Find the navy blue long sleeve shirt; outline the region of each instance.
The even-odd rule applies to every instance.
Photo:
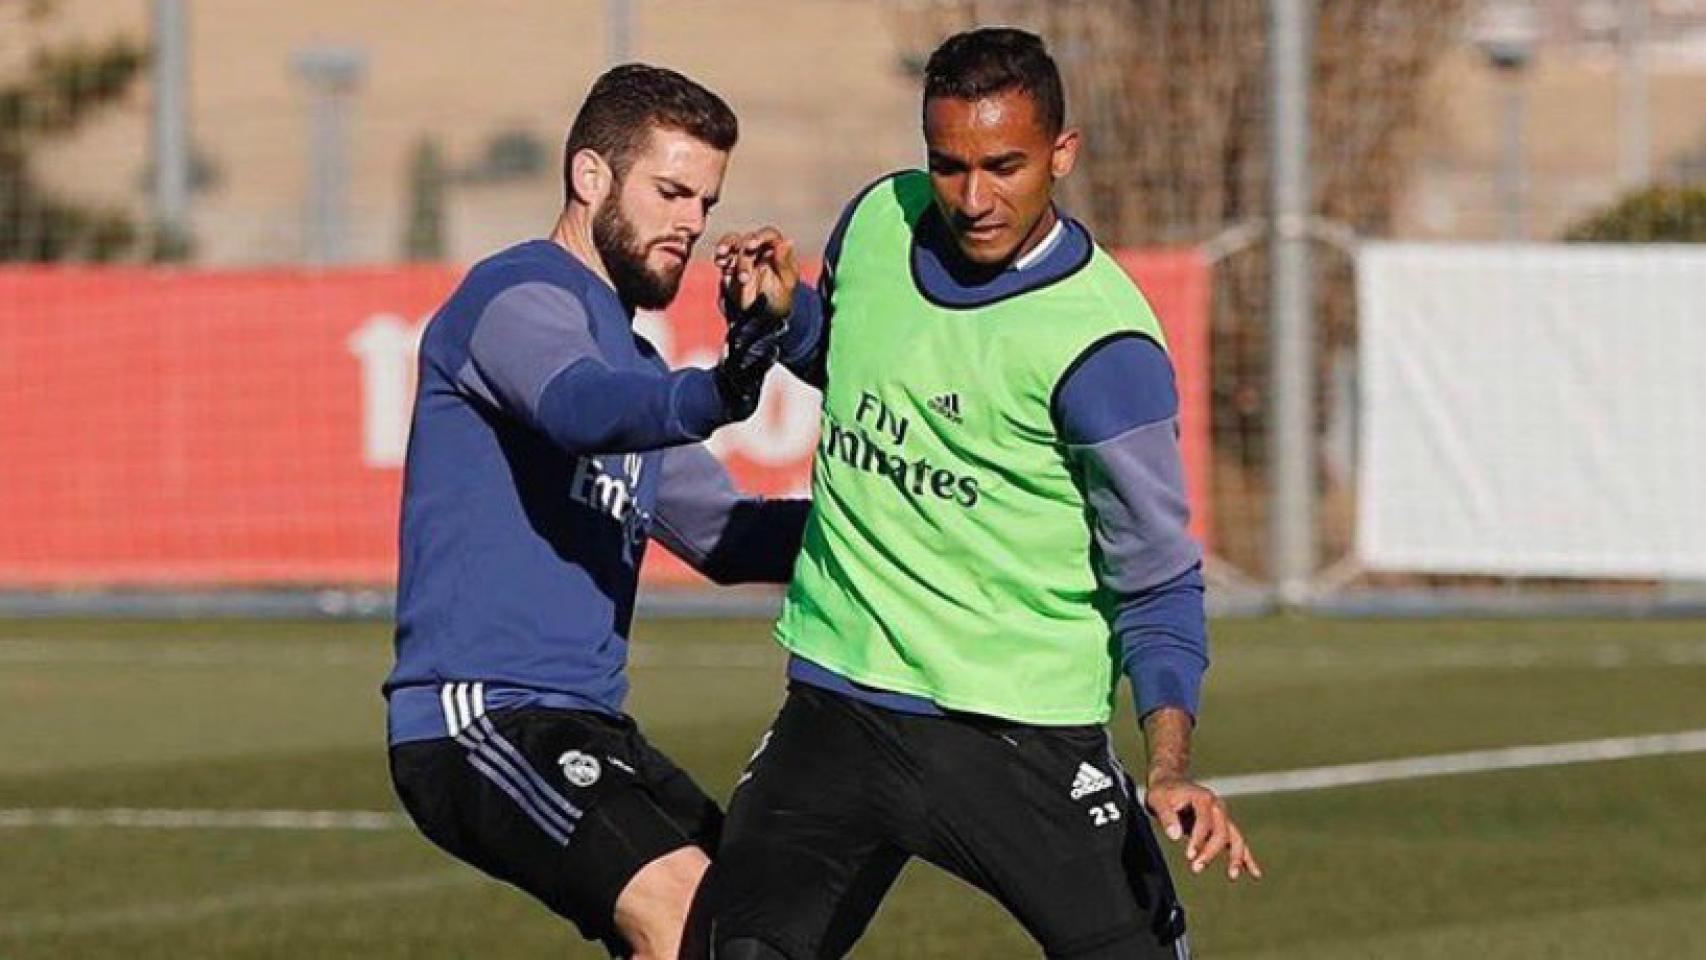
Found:
[[[627,646],[640,565],[648,539],[655,539],[716,582],[784,582],[790,574],[807,514],[806,502],[741,496],[718,461],[697,443],[728,419],[708,370],[669,370],[649,343],[632,331],[631,316],[607,283],[555,242],[538,239],[506,250],[476,265],[427,326],[420,352],[418,385],[404,475],[395,667],[385,684],[392,743],[453,735],[486,710],[529,702],[620,714],[627,691]]]

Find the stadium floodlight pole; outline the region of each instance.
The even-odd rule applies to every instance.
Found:
[[[1533,8],[1526,3],[1491,4],[1483,9],[1476,35],[1476,42],[1503,85],[1503,150],[1497,176],[1498,191],[1503,212],[1502,238],[1511,242],[1519,242],[1527,238],[1527,152],[1526,141],[1527,107],[1526,71],[1532,60],[1537,32]]]
[[[153,220],[159,238],[175,245],[188,235],[191,166],[189,138],[187,17],[184,0],[153,0],[153,102],[152,106]]]
[[[1315,341],[1312,308],[1309,151],[1309,84],[1313,3],[1309,0],[1270,0],[1270,151],[1272,159],[1271,294],[1272,375],[1269,438],[1272,467],[1270,508],[1271,572],[1281,605],[1297,606],[1307,601],[1316,552],[1314,479],[1316,462],[1313,411],[1315,388]]]
[[[1625,190],[1639,188],[1650,178],[1650,109],[1648,93],[1647,62],[1648,0],[1622,0],[1618,32],[1619,58],[1619,180]]]
[[[1503,118],[1504,141],[1499,179],[1504,213],[1503,239],[1514,242],[1527,240],[1527,149],[1526,140],[1527,106],[1526,88],[1521,73],[1513,70],[1505,79]]]
[[[311,262],[322,265],[336,264],[346,259],[348,226],[347,216],[348,152],[347,116],[349,99],[365,72],[367,55],[358,49],[325,46],[308,48],[297,53],[295,67],[311,89],[309,144],[310,173],[306,231],[306,255]]]
[[[607,59],[609,67],[629,62],[632,58],[633,36],[633,0],[606,0],[607,40]]]

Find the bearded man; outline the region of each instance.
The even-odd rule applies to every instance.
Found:
[[[615,68],[597,80],[571,127],[564,152],[565,205],[550,236],[513,246],[476,265],[425,328],[404,481],[395,667],[386,683],[391,776],[405,808],[426,836],[454,856],[531,894],[619,956],[676,957],[688,909],[720,830],[722,813],[690,777],[646,741],[624,709],[628,640],[641,555],[651,537],[716,582],[784,582],[799,548],[806,504],[741,496],[701,442],[719,427],[752,415],[779,336],[760,321],[731,322],[724,358],[714,369],[670,370],[632,326],[634,312],[670,304],[718,194],[737,134],[736,117],[719,97],[677,72],[636,64]]]

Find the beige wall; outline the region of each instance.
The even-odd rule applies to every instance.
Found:
[[[1523,81],[1527,96],[1528,220],[1531,238],[1552,240],[1583,214],[1611,202],[1620,192],[1618,169],[1619,135],[1617,60],[1609,51],[1556,48],[1542,51]],[[1419,163],[1400,208],[1399,231],[1408,237],[1491,239],[1499,236],[1503,220],[1496,175],[1504,147],[1504,90],[1508,79],[1494,74],[1474,51],[1465,50],[1446,59],[1428,89],[1429,119]],[[1682,56],[1654,57],[1648,82],[1651,135],[1651,171],[1662,178],[1685,151],[1706,149],[1706,43],[1700,60]]]
[[[192,109],[196,143],[218,171],[217,185],[195,198],[194,224],[201,261],[224,265],[291,262],[304,255],[307,94],[290,61],[311,43],[356,46],[368,54],[368,74],[353,108],[349,251],[357,261],[390,261],[400,256],[410,153],[421,136],[436,137],[454,165],[471,163],[495,132],[523,128],[547,144],[553,159],[542,174],[519,183],[453,187],[446,220],[451,257],[462,262],[547,228],[560,200],[555,153],[578,101],[605,61],[605,0],[186,0],[192,24]],[[897,21],[882,0],[635,0],[635,56],[681,69],[724,94],[742,116],[743,134],[713,231],[772,220],[815,249],[847,196],[875,175],[918,162],[916,88],[898,69]],[[1543,47],[1530,78],[1529,138],[1533,236],[1545,237],[1616,194],[1616,62],[1600,48]],[[1500,145],[1497,79],[1468,49],[1448,59],[1430,83],[1431,118],[1416,171],[1400,204],[1397,231],[1404,236],[1490,238],[1500,231],[1495,178]],[[47,154],[41,170],[57,187],[84,197],[143,210],[149,88],[144,82],[120,109]],[[1655,59],[1652,88],[1655,171],[1706,140],[1706,37],[1697,57],[1673,54]],[[147,36],[149,0],[60,0],[60,14],[46,27],[25,29],[0,6],[0,70],[49,37]]]
[[[194,222],[200,260],[217,264],[273,263],[302,256],[308,94],[290,64],[296,51],[313,43],[358,47],[368,54],[367,77],[353,106],[349,250],[358,261],[395,260],[400,248],[409,157],[420,136],[437,137],[454,165],[473,161],[494,132],[527,129],[551,147],[548,170],[524,182],[455,188],[447,208],[451,256],[462,261],[547,229],[561,200],[555,153],[582,94],[605,63],[604,0],[190,0],[192,113],[196,144],[218,170],[217,186],[195,198]],[[887,16],[879,4],[848,0],[636,0],[635,57],[681,69],[725,95],[743,119],[743,133],[713,230],[772,219],[815,248],[845,199],[864,182],[917,156],[913,85],[897,70]],[[41,168],[53,182],[84,197],[142,208],[149,91],[144,83],[126,106],[50,153]],[[64,0],[54,33],[98,37],[119,32],[146,36],[147,0]]]

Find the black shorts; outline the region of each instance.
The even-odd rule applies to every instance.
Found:
[[[477,719],[458,737],[403,743],[390,748],[392,780],[405,809],[427,837],[452,855],[533,895],[556,913],[574,922],[588,939],[604,941],[614,954],[626,951],[613,923],[616,898],[641,867],[688,844],[714,851],[723,819],[719,807],[678,767],[644,739],[630,718],[559,709],[523,707],[499,710]]]
[[[793,960],[843,957],[853,945],[909,856],[938,865],[997,898],[1053,958],[1187,958],[1184,918],[1154,834],[1102,727],[1038,727],[962,715],[932,718],[889,711],[797,682],[733,796],[719,854],[711,869],[706,893],[719,949],[741,939],[759,940]]]

